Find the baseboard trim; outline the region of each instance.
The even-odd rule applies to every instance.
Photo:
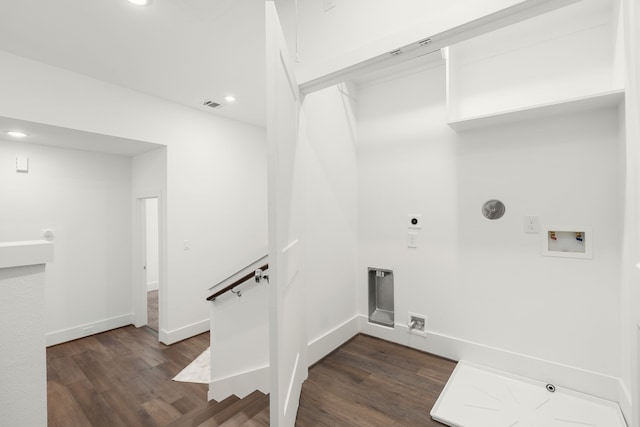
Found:
[[[259,390],[265,394],[269,394],[270,384],[270,371],[269,364],[265,366],[229,376],[224,378],[212,380],[209,384],[208,400],[220,401],[234,394],[240,398],[243,398],[254,391]]]
[[[133,324],[134,322],[134,317],[133,313],[128,314],[81,325],[70,328],[52,332],[46,334],[46,346],[48,347],[99,333]]]
[[[393,342],[454,360],[465,360],[521,376],[567,388],[614,402],[621,402],[621,396],[625,396],[625,389],[619,378],[521,354],[433,332],[427,332],[427,336],[423,337],[409,333],[408,326],[401,324],[396,324],[394,328],[385,327],[370,323],[365,315],[359,315],[359,330],[363,333]]]
[[[264,393],[268,393],[270,386],[270,368],[268,364],[259,368],[235,374],[219,379],[212,380],[209,385],[208,400],[220,401],[234,394],[241,398],[256,390],[257,389]],[[359,316],[356,315],[309,343],[307,348],[308,364],[312,365],[330,353],[350,339],[359,333]]]
[[[359,333],[359,315],[356,315],[339,325],[330,331],[315,339],[308,344],[308,365],[311,366],[326,356],[340,346]]]
[[[207,317],[207,319],[179,328],[169,331],[162,329],[159,332],[159,340],[165,344],[170,345],[175,343],[200,334],[210,330],[210,321]]]

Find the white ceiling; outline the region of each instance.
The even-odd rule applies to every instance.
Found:
[[[218,115],[261,126],[265,123],[264,32],[264,0],[152,0],[151,6],[143,7],[132,5],[126,0],[0,0],[0,49],[15,54]],[[236,95],[237,101],[214,110],[201,105],[206,99],[225,104],[223,97],[228,94]]]
[[[27,121],[0,117],[0,144],[4,140],[12,142],[24,141],[33,144],[67,148],[126,156],[133,156],[162,147],[161,145],[135,140],[76,130]],[[27,138],[23,139],[13,138],[4,133],[8,130],[19,130],[28,134]]]

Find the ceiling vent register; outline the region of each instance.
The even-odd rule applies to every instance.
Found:
[[[203,105],[213,109],[220,108],[221,106],[221,104],[213,101],[208,100],[203,103]]]

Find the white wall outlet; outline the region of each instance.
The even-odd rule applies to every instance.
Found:
[[[408,329],[409,333],[425,337],[427,336],[427,324],[428,316],[423,315],[409,312],[408,323]]]
[[[16,172],[21,173],[28,173],[29,171],[29,157],[19,156],[17,157],[16,158]]]
[[[184,241],[183,242],[183,250],[187,251],[190,250],[190,242],[186,240]]]
[[[539,233],[539,217],[537,216],[525,216],[524,219],[524,232],[526,233],[535,234]]]
[[[407,238],[407,246],[410,248],[417,248],[417,233],[413,232],[409,232]]]
[[[408,228],[413,229],[422,229],[421,214],[408,214],[408,220],[407,224]]]

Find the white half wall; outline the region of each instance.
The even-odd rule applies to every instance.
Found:
[[[627,95],[625,101],[627,121],[621,121],[621,134],[626,135],[624,148],[626,163],[620,167],[626,170],[625,194],[624,247],[622,262],[622,283],[620,295],[621,305],[622,357],[621,361],[622,371],[621,376],[626,386],[620,400],[626,403],[623,409],[629,425],[634,427],[640,425],[640,291],[638,285],[640,281],[640,270],[638,266],[640,259],[640,241],[639,237],[640,227],[640,176],[639,172],[640,140],[640,6],[635,0],[622,0],[626,57],[626,85]]]
[[[269,392],[270,385],[269,364],[269,325],[268,282],[257,284],[251,279],[234,290],[241,292],[241,296],[228,292],[209,302],[211,323],[211,382],[209,386],[209,399],[221,400],[233,394],[243,397],[250,392],[258,389],[265,393]]]
[[[132,301],[130,269],[131,261],[131,213],[130,191],[131,185],[130,158],[120,156],[29,144],[0,141],[0,196],[4,202],[0,213],[0,240],[5,241],[41,238],[43,229],[54,229],[55,258],[46,271],[46,322],[47,344],[52,345],[68,339],[72,339],[131,323]],[[16,173],[16,156],[29,158],[29,173]]]
[[[47,381],[46,354],[44,346],[44,308],[45,264],[0,268],[0,338],[3,344],[3,350],[0,354],[0,366],[2,373],[2,380],[0,384],[0,408],[4,424],[17,427],[47,426]]]

